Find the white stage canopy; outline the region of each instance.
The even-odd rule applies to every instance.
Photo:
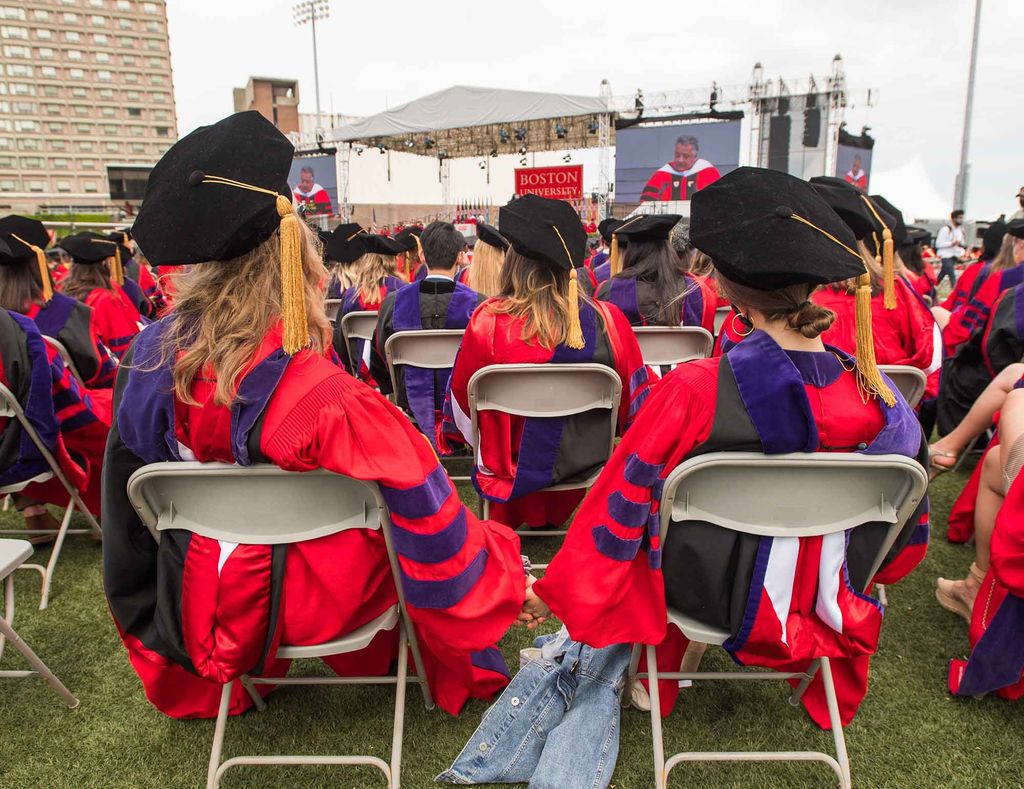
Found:
[[[609,111],[605,101],[598,97],[580,96],[463,86],[453,86],[351,124],[334,129],[329,134],[329,139],[338,142],[365,141],[375,139],[486,125],[523,123],[536,120],[601,114]]]
[[[869,190],[872,194],[880,194],[901,210],[907,223],[925,220],[946,220],[952,209],[950,200],[946,199],[937,191],[928,174],[920,157],[916,157],[900,167],[872,174]]]

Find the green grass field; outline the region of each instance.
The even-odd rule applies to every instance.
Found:
[[[0,681],[0,787],[195,787],[204,785],[213,721],[174,721],[149,706],[117,637],[101,591],[100,546],[86,537],[69,538],[57,572],[49,610],[38,612],[38,576],[18,573],[16,627],[81,700],[81,708],[69,712],[48,688],[36,680]],[[941,477],[932,490],[933,540],[926,562],[907,580],[891,588],[880,648],[872,663],[870,692],[847,734],[855,787],[1023,787],[1024,708],[996,699],[970,700],[953,698],[945,691],[948,659],[967,654],[966,624],[938,607],[933,595],[937,575],[960,577],[972,559],[972,548],[947,544],[944,537],[947,511],[967,476],[963,473]],[[393,691],[385,689],[312,688],[284,688],[273,695],[267,711],[230,720],[225,756],[254,752],[371,753],[388,759]],[[815,729],[800,709],[788,706],[782,683],[708,683],[682,692],[680,704],[667,723],[667,748],[698,750],[738,748],[831,749],[831,736]],[[402,783],[406,787],[426,787],[455,757],[478,723],[487,704],[472,702],[458,718],[424,710],[414,687],[409,690]],[[729,787],[828,787],[836,784],[824,765],[684,766],[673,772],[672,786]],[[242,768],[226,776],[225,787],[382,787],[381,775],[364,768]],[[623,789],[653,785],[648,719],[644,713],[625,711],[620,759],[611,785]],[[518,665],[518,652],[530,639],[523,631],[512,630],[501,645],[511,666]],[[525,548],[537,561],[552,553],[552,541],[528,540]],[[3,659],[5,669],[23,666],[9,647]],[[704,666],[727,666],[723,653],[709,654]],[[0,523],[15,525],[13,514],[2,513]]]

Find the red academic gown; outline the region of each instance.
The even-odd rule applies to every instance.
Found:
[[[788,567],[769,572],[776,588],[793,589],[789,601],[774,604],[766,581],[757,579],[756,567],[774,566],[772,538],[744,545],[744,539],[706,523],[674,523],[664,546],[660,544],[658,503],[664,478],[687,457],[721,449],[764,451],[860,451],[921,456],[926,449],[915,417],[901,400],[890,410],[879,401],[863,402],[849,356],[842,361],[831,353],[786,353],[760,331],[725,356],[682,365],[659,382],[577,513],[563,545],[534,589],[567,627],[572,638],[598,648],[617,643],[657,644],[660,667],[677,671],[687,640],[666,625],[666,598],[695,598],[693,611],[716,612],[714,623],[734,633],[726,648],[738,662],[782,670],[804,670],[814,653],[832,656],[843,723],[850,721],[866,691],[868,657],[876,649],[881,619],[880,605],[850,586],[855,568],[846,566],[844,538],[803,538]],[[890,582],[923,559],[928,530],[925,504],[905,529],[878,578]],[[802,701],[819,726],[829,725],[820,681],[815,679]],[[662,682],[663,714],[668,714],[678,692],[678,682]],[[709,615],[689,612],[683,602],[672,605],[710,624]],[[867,533],[854,529],[845,534],[853,542]],[[838,611],[839,622],[817,612]],[[662,564],[672,569],[667,586]]]
[[[195,382],[192,391],[196,407],[174,401],[166,388],[170,371],[142,372],[152,367],[143,359],[159,359],[159,323],[147,329],[133,348],[134,369],[123,367],[117,385],[117,420],[108,451],[104,497],[108,512],[104,525],[105,587],[110,606],[133,665],[152,704],[171,717],[212,717],[217,711],[220,684],[250,671],[276,677],[287,672],[288,662],[273,658],[278,644],[315,644],[340,636],[372,620],[397,601],[382,534],[355,529],[285,547],[283,581],[273,578],[274,547],[255,545],[232,546],[185,532],[166,531],[158,548],[135,515],[124,491],[128,476],[148,461],[195,458],[201,461],[267,462],[295,472],[322,468],[379,484],[390,513],[410,616],[420,638],[430,684],[439,706],[455,715],[468,697],[489,697],[507,683],[507,670],[494,644],[517,616],[525,593],[518,538],[503,526],[477,519],[463,505],[428,442],[396,407],[325,359],[306,349],[289,358],[281,348],[281,326],[268,334],[239,382],[238,397],[230,408],[214,404],[212,374]],[[382,634],[362,652],[326,660],[339,674],[384,674],[395,657],[397,631]],[[236,687],[230,712],[241,713],[251,702]],[[133,407],[133,401],[146,398],[146,414]]]
[[[46,304],[33,303],[26,314],[34,321],[43,335],[59,340],[66,348],[79,374],[83,377],[85,385],[91,389],[107,389],[113,386],[117,363],[101,340],[91,308],[76,300],[59,293],[55,293]]]
[[[627,428],[648,393],[649,381],[634,334],[624,315],[614,306],[597,302],[595,308],[581,301],[580,317],[586,347],[580,351],[560,345],[552,349],[522,340],[524,320],[487,308],[498,300],[492,299],[478,307],[471,318],[454,365],[438,445],[447,450],[451,438],[476,447],[476,462],[472,477],[479,493],[491,501],[491,517],[512,527],[525,523],[531,526],[561,525],[583,497],[583,489],[541,494],[538,489],[589,475],[600,462],[592,443],[569,439],[598,430],[606,423],[606,412],[573,416],[566,419],[525,419],[487,410],[479,414],[480,436],[472,434],[467,386],[474,372],[490,364],[598,362],[615,369],[623,383],[618,425],[619,433]]]
[[[988,274],[972,296],[968,299],[964,305],[951,315],[948,323],[943,332],[943,338],[946,356],[952,356],[960,345],[970,338],[971,334],[985,325],[995,303],[1004,291],[1024,283],[1024,264],[1019,264],[1011,268]]]
[[[953,289],[940,306],[951,313],[962,307],[967,301],[980,275],[983,277],[985,267],[990,261],[979,260],[967,266],[962,273],[961,272]]]
[[[119,359],[124,355],[135,336],[139,332],[141,317],[137,308],[128,295],[117,284],[111,284],[110,289],[97,288],[90,292],[83,303],[92,308],[96,330],[101,342]]]
[[[969,634],[972,651],[968,661],[952,660],[949,673],[949,689],[956,694],[971,696],[992,693],[1007,699],[1024,698],[1024,476],[1019,475],[1010,487],[998,515],[991,543],[991,565],[973,608]]]

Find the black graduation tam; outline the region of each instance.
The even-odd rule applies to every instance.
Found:
[[[361,239],[367,253],[374,253],[386,256],[395,256],[406,250],[405,246],[398,240],[383,235],[367,234]]]
[[[422,232],[422,229],[417,227],[407,227],[395,235],[394,240],[401,244],[403,248],[402,251],[407,252],[415,251],[419,249],[418,239]]]
[[[772,290],[799,283],[824,284],[860,276],[865,273],[864,263],[856,249],[856,239],[853,232],[808,183],[782,172],[752,167],[740,167],[695,194],[691,200],[690,242],[698,249],[711,257],[716,268],[727,278],[742,285],[763,290]]]
[[[883,197],[879,195],[871,195],[870,198],[875,207],[884,211],[893,222],[887,220],[887,224],[892,233],[893,239],[897,246],[902,244],[906,237],[907,231],[903,216],[901,211]]]
[[[502,234],[509,242],[512,248],[523,256],[563,270],[571,270],[583,264],[586,248],[586,233],[575,209],[565,201],[540,197],[531,193],[510,202],[499,209],[499,224]]]
[[[812,184],[829,186],[844,187],[851,189],[860,194],[865,194],[862,189],[841,177],[833,176],[816,176],[809,179]]]
[[[990,258],[998,254],[1007,231],[1007,223],[1001,218],[991,223],[984,232],[982,239],[983,251],[986,256]]]
[[[863,198],[863,192],[842,179],[831,177],[818,177],[810,179],[810,184],[817,194],[834,210],[853,232],[859,241],[874,231],[879,232],[876,222]]]
[[[906,247],[911,247],[917,244],[930,244],[932,239],[932,235],[927,229],[915,226],[906,226],[907,235],[901,246]]]
[[[122,247],[122,255],[124,255],[127,249],[129,258],[132,254],[128,245],[131,239],[130,233],[126,230],[116,230],[106,235],[107,239],[116,243]]]
[[[606,243],[610,243],[613,234],[618,226],[622,225],[622,220],[614,218],[607,218],[598,223],[598,231],[599,233]]]
[[[13,257],[11,248],[5,240],[0,239],[0,264],[9,260],[14,260],[21,259]]]
[[[486,223],[478,223],[476,226],[477,237],[479,241],[499,249],[504,252],[509,248],[509,242],[499,233],[498,229],[491,225]]]
[[[351,263],[357,260],[367,251],[363,240],[367,235],[366,231],[356,223],[348,223],[337,226],[331,233],[326,234],[325,249],[325,254],[328,259],[340,263]]]
[[[59,242],[58,246],[66,251],[71,257],[74,264],[98,264],[113,256],[117,253],[117,245],[94,233],[85,232],[65,237]]]
[[[682,217],[675,214],[639,215],[622,222],[614,232],[620,239],[624,238],[631,242],[667,241],[671,232]]]
[[[286,137],[257,111],[244,111],[230,116],[214,124],[197,128],[172,146],[151,171],[142,207],[133,225],[134,238],[150,262],[158,266],[229,260],[254,250],[277,230],[283,215],[276,199],[278,193],[287,198],[290,215],[291,194],[286,184],[294,149]]]
[[[1024,239],[1024,220],[1020,219],[1014,219],[1007,224],[1006,229],[1007,234],[1019,239]]]
[[[36,253],[33,247],[43,250],[49,245],[50,240],[49,235],[41,221],[13,214],[0,218],[0,236],[5,242],[9,249],[9,256],[5,256],[5,260],[15,260],[23,258],[35,257]]]

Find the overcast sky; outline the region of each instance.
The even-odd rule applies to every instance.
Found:
[[[726,85],[747,84],[754,62],[764,63],[766,77],[805,77],[808,73],[827,74],[834,54],[843,55],[849,91],[855,100],[874,88],[876,106],[849,108],[846,119],[854,132],[867,122],[876,138],[873,172],[889,170],[920,154],[936,189],[950,200],[959,159],[974,0],[863,0],[854,4],[832,0],[718,0],[696,3],[523,0],[471,3],[418,2],[354,3],[333,0],[332,17],[318,25],[322,111],[367,115],[456,84],[596,95],[601,78],[608,78],[615,94],[701,87],[713,80]],[[315,112],[310,28],[294,26],[290,0],[167,0],[180,134],[232,113],[232,87],[243,86],[250,75],[298,78],[303,112]],[[1024,103],[1023,0],[984,0],[975,100],[968,213],[981,219],[1017,209],[1014,194],[1024,181]]]

